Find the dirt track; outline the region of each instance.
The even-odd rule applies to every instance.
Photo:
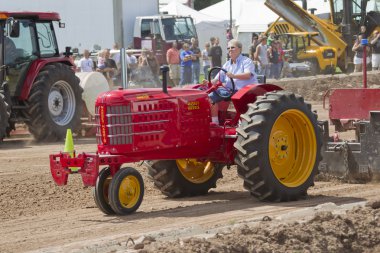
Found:
[[[145,248],[149,252],[166,252],[171,250],[177,252],[195,252],[210,252],[214,249],[218,252],[223,250],[214,246],[207,247],[204,241],[196,239],[182,241],[183,238],[202,235],[211,236],[217,234],[221,242],[229,245],[237,239],[234,233],[243,240],[245,234],[253,233],[258,236],[262,233],[248,228],[242,230],[239,226],[258,224],[264,219],[276,219],[269,223],[273,226],[282,221],[298,221],[313,214],[313,207],[338,209],[333,204],[340,206],[348,204],[361,203],[371,200],[379,200],[380,184],[352,185],[335,182],[317,182],[315,186],[309,190],[309,197],[305,200],[286,203],[262,203],[252,198],[249,193],[242,188],[242,181],[238,176],[234,167],[223,172],[224,178],[218,182],[217,187],[206,196],[193,198],[167,199],[160,193],[146,177],[147,173],[146,169],[138,164],[132,164],[143,174],[146,187],[144,202],[136,213],[127,217],[105,216],[96,208],[89,188],[83,188],[80,176],[71,176],[67,187],[55,186],[50,176],[48,155],[63,150],[63,143],[45,144],[35,144],[29,136],[8,138],[0,147],[0,235],[0,252],[23,252],[36,250],[40,252],[125,252],[144,245],[138,242],[145,235]],[[75,140],[76,151],[95,151],[96,147],[95,141],[91,139]],[[368,215],[368,222],[375,222],[375,227],[380,228],[379,209],[372,211],[364,210]],[[380,244],[375,240],[370,246],[358,248],[357,253]],[[163,241],[171,241],[178,238],[182,240],[167,244],[159,243]],[[325,223],[324,228],[329,227],[333,230],[336,224]],[[193,247],[180,249],[186,243]],[[271,247],[274,251],[283,252],[280,248]],[[244,252],[236,249],[224,252]],[[132,239],[138,246],[133,247]],[[239,229],[231,232],[232,227]],[[331,241],[334,246],[339,243]],[[317,230],[308,232],[313,234]],[[221,233],[227,229],[229,232]],[[371,229],[369,224],[367,230]],[[158,241],[150,244],[154,240]]]

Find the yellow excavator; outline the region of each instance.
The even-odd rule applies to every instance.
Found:
[[[375,30],[380,30],[380,2],[377,0],[329,0],[330,6],[330,13],[325,17],[319,17],[313,13],[315,10],[311,9],[311,14],[307,10],[307,0],[303,0],[301,6],[291,0],[266,0],[265,5],[280,16],[284,21],[278,20],[271,25],[268,30],[273,31],[278,34],[298,32],[319,33],[318,35],[312,37],[312,44],[322,47],[330,46],[336,50],[337,56],[337,65],[343,71],[349,71],[352,66],[352,60],[353,56],[352,47],[355,41],[355,36],[359,34],[361,25],[366,27],[365,37],[370,37]]]

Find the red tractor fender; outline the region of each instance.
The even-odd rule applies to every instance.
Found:
[[[37,76],[40,72],[42,68],[49,64],[56,63],[60,63],[65,64],[70,66],[74,66],[73,62],[70,58],[62,56],[61,57],[45,58],[41,58],[36,60],[32,62],[26,75],[24,80],[23,85],[20,96],[19,95],[19,100],[27,100],[28,97],[33,84]]]
[[[245,113],[248,109],[248,105],[249,103],[253,103],[257,100],[257,96],[265,95],[264,94],[271,91],[282,90],[282,88],[276,85],[270,84],[251,84],[253,85],[248,85],[244,87],[234,94],[231,99],[233,103],[237,113],[241,114]]]

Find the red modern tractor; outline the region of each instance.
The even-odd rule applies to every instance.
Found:
[[[0,12],[0,141],[15,128],[15,123],[20,122],[26,123],[30,131],[37,141],[56,141],[64,138],[67,128],[79,128],[82,112],[82,89],[79,85],[79,80],[72,69],[73,63],[69,57],[69,47],[64,55],[60,55],[54,30],[53,22],[59,22],[60,26],[63,26],[57,13],[17,12]]]
[[[222,167],[237,165],[237,172],[244,182],[244,187],[255,197],[264,201],[290,201],[305,197],[308,189],[313,183],[319,165],[322,141],[317,119],[310,106],[304,102],[303,98],[270,84],[257,85],[253,84],[245,87],[226,99],[231,101],[235,108],[235,112],[227,111],[220,113],[219,124],[211,123],[211,105],[208,98],[208,93],[223,85],[219,83],[207,87],[196,85],[182,89],[167,89],[166,76],[167,67],[163,67],[163,88],[139,89],[130,90],[122,89],[102,93],[97,99],[96,106],[97,135],[98,149],[96,153],[82,153],[73,157],[68,153],[50,154],[50,167],[54,181],[59,185],[66,185],[69,174],[80,173],[85,186],[94,186],[94,199],[100,210],[107,214],[128,214],[137,210],[143,200],[144,186],[142,177],[136,169],[129,167],[123,167],[123,163],[130,163],[145,160],[149,170],[149,175],[158,189],[167,196],[174,197],[203,195],[216,186],[217,180],[222,177]],[[98,172],[101,165],[107,166]],[[76,166],[79,170],[70,170]]]

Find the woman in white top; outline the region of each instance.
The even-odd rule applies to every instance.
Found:
[[[207,79],[208,79],[208,71],[211,65],[211,62],[209,56],[210,44],[211,43],[207,42],[205,44],[205,49],[203,49],[201,53],[203,62],[203,66],[204,78]]]

